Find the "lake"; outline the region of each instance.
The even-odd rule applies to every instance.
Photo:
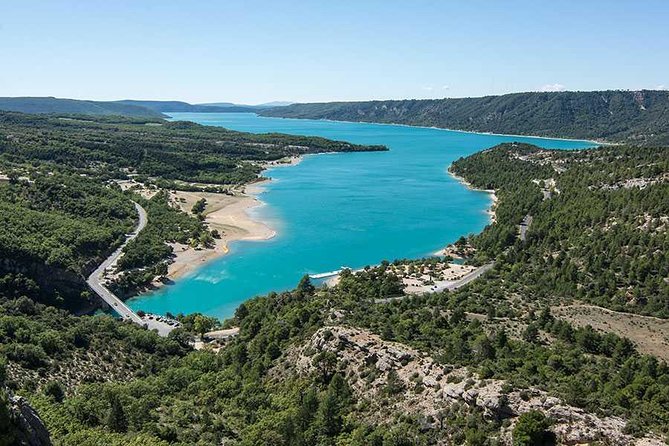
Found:
[[[277,132],[300,135],[311,135],[363,144],[382,144],[390,148],[388,152],[326,154],[306,156],[299,165],[268,170],[263,175],[273,178],[258,197],[266,204],[251,210],[251,215],[277,231],[277,236],[267,241],[240,241],[231,243],[229,254],[204,265],[192,273],[159,290],[138,296],[127,302],[131,308],[159,314],[199,312],[223,318],[232,316],[238,305],[254,296],[293,288],[303,275],[336,270],[343,266],[357,268],[387,260],[428,256],[461,236],[481,231],[490,221],[486,210],[491,206],[491,196],[485,192],[470,190],[447,174],[447,168],[456,159],[503,142],[525,142],[552,149],[574,149],[594,146],[593,142],[471,133],[428,128],[394,125],[268,118],[249,113],[171,113],[172,118],[254,133]]]

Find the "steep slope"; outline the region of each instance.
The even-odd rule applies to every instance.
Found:
[[[511,390],[508,382],[497,379],[486,379],[466,368],[457,368],[439,363],[433,358],[403,344],[386,341],[367,330],[331,325],[318,331],[302,345],[292,348],[276,368],[279,376],[287,369],[299,375],[307,376],[319,372],[317,362],[312,360],[315,355],[333,355],[342,367],[341,373],[348,377],[354,395],[370,407],[366,415],[370,423],[391,427],[393,418],[399,412],[422,420],[433,430],[448,430],[445,420],[447,412],[459,406],[467,406],[472,413],[481,413],[489,420],[508,420],[508,425],[494,433],[502,444],[512,444],[511,432],[519,420],[519,414],[538,410],[554,422],[550,429],[560,444],[580,444],[596,442],[606,439],[609,444],[622,445],[642,444],[648,446],[665,444],[660,438],[647,436],[639,440],[624,432],[626,421],[619,417],[597,416],[575,407],[537,388]],[[447,439],[442,439],[438,444],[448,444]]]
[[[295,104],[285,107],[278,107],[261,111],[261,115],[275,117],[392,123],[485,132],[563,137],[602,139],[612,141],[625,141],[637,144],[669,144],[669,91],[637,91],[553,92],[547,93],[530,92],[486,97],[425,100],[405,100]]]
[[[12,395],[4,389],[0,387],[0,444],[5,445],[28,446],[51,446],[50,436],[40,417],[25,399],[21,397],[16,397]]]

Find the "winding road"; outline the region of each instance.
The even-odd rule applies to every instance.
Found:
[[[103,283],[103,277],[106,269],[113,265],[121,257],[123,248],[132,240],[137,237],[142,230],[146,227],[148,220],[147,214],[144,208],[137,203],[133,201],[139,217],[139,221],[134,231],[128,235],[124,243],[116,250],[93,271],[87,279],[87,283],[93,291],[108,304],[110,308],[120,315],[123,320],[129,320],[140,325],[144,325],[145,321],[125,304],[125,303],[111,292]]]

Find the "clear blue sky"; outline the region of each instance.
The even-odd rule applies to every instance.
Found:
[[[598,89],[631,89],[669,87],[669,0],[549,1],[411,1],[381,0],[262,1],[92,0],[69,1],[0,0],[0,96],[51,96],[90,99],[177,99],[192,102],[229,101],[240,103],[257,103],[276,100],[313,101],[476,96],[543,89],[593,90]]]

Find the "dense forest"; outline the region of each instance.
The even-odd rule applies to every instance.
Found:
[[[50,97],[2,97],[0,100],[0,110],[36,114],[81,114],[101,116],[120,116],[150,118],[160,118],[164,116],[161,113],[139,104],[134,104],[118,102],[109,102],[67,99]]]
[[[262,169],[262,163],[296,155],[325,152],[346,152],[376,150],[387,150],[382,146],[363,146],[316,137],[306,137],[278,134],[266,134],[258,135],[232,131],[217,127],[208,127],[189,122],[170,122],[127,118],[55,117],[0,112],[0,165],[22,163],[49,163],[55,168],[69,168],[88,175],[105,175],[109,178],[126,178],[129,172],[169,180],[221,184],[243,184],[257,179]]]
[[[28,177],[15,177],[5,182],[0,181],[0,289],[8,295],[16,297],[23,295],[39,301],[72,309],[80,308],[89,304],[89,296],[82,279],[83,275],[93,269],[93,264],[111,252],[121,241],[134,225],[137,215],[131,201],[117,188],[108,187],[103,183],[89,178],[59,173],[48,173],[37,170]]]
[[[391,446],[445,444],[526,445],[563,443],[662,444],[669,434],[669,370],[665,361],[642,353],[633,340],[587,326],[577,326],[553,313],[555,306],[583,302],[632,313],[669,317],[669,208],[669,156],[665,149],[613,146],[573,151],[550,151],[526,144],[504,144],[456,161],[449,170],[477,187],[497,191],[496,220],[481,233],[457,241],[472,254],[463,261],[476,265],[495,262],[491,271],[459,290],[404,296],[404,285],[386,262],[357,272],[343,271],[336,286],[316,286],[305,276],[294,290],[253,298],[240,306],[231,320],[222,322],[199,314],[176,315],[182,325],[165,337],[108,316],[74,316],[71,311],[90,299],[88,291],[75,282],[118,244],[137,221],[133,200],[146,209],[150,224],[127,248],[120,265],[130,273],[116,285],[120,292],[158,274],[171,253],[167,241],[206,245],[213,236],[198,218],[172,207],[158,183],[223,186],[256,180],[264,162],[298,154],[332,150],[382,150],[320,139],[275,135],[254,135],[150,119],[35,116],[0,113],[0,368],[0,444],[30,444],[20,397],[36,411],[55,445],[256,445]],[[121,188],[118,181],[130,178],[154,179],[150,198]],[[239,335],[217,342],[201,336],[212,329],[238,327]],[[411,260],[412,266],[441,259]],[[193,153],[203,154],[208,162],[198,162]],[[523,238],[519,225],[530,220]]]
[[[170,122],[145,118],[33,115],[0,112],[0,287],[12,295],[26,295],[38,301],[74,310],[84,308],[96,302],[87,290],[83,278],[122,242],[125,234],[134,227],[137,215],[131,200],[139,201],[149,214],[149,226],[139,237],[126,247],[120,268],[129,271],[113,286],[123,294],[150,282],[163,271],[172,254],[172,249],[165,242],[177,242],[198,246],[211,244],[211,234],[201,220],[171,207],[164,189],[218,189],[256,181],[264,168],[263,163],[301,154],[337,151],[386,150],[381,146],[363,146],[317,138],[276,134],[254,135],[184,122]],[[121,189],[117,183],[130,177],[162,190],[149,199]]]
[[[578,299],[617,310],[639,313],[669,318],[669,199],[669,153],[666,148],[635,148],[615,146],[575,151],[550,151],[523,144],[504,144],[454,162],[451,171],[465,178],[477,187],[497,190],[501,202],[496,210],[497,222],[472,239],[472,243],[478,250],[479,261],[502,257],[507,272],[493,285],[497,293],[520,294],[529,299]],[[525,243],[519,239],[519,225],[526,215],[533,216]]]
[[[545,311],[528,317],[541,333],[551,334],[551,342],[529,335],[518,338],[509,334],[493,315],[484,323],[467,310],[468,292],[443,293],[378,305],[373,299],[383,295],[383,270],[377,268],[357,275],[347,274],[335,288],[318,289],[304,279],[294,291],[253,299],[240,306],[232,323],[240,327],[240,335],[219,350],[192,351],[186,340],[195,334],[197,316],[181,317],[185,327],[175,330],[167,339],[106,317],[73,317],[23,298],[4,301],[1,322],[5,385],[15,394],[27,395],[58,445],[190,444],[289,445],[423,445],[441,443],[498,444],[511,429],[515,444],[538,444],[522,438],[549,437],[551,424],[566,421],[546,418],[540,410],[518,419],[514,406],[538,393],[560,398],[568,407],[583,408],[600,417],[621,416],[629,420],[621,436],[641,435],[649,430],[665,435],[669,419],[669,385],[667,365],[637,353],[630,341],[588,329],[574,329]],[[433,392],[434,385],[483,391],[490,385],[500,388],[495,407],[479,406],[458,395],[441,400]],[[426,401],[433,415],[404,404],[415,399]],[[442,385],[432,382],[423,374],[443,369]],[[351,334],[351,325],[370,340],[360,345]],[[411,367],[428,356],[431,362],[427,372]],[[384,363],[390,353],[403,358],[390,367]],[[361,358],[352,354],[363,347],[368,350]],[[380,346],[372,355],[368,349]]]
[[[544,93],[519,93],[488,97],[417,100],[400,100],[298,104],[264,110],[258,114],[276,117],[391,123],[484,132],[595,139],[630,143],[637,145],[669,145],[669,91],[642,90],[636,91],[556,92]]]

